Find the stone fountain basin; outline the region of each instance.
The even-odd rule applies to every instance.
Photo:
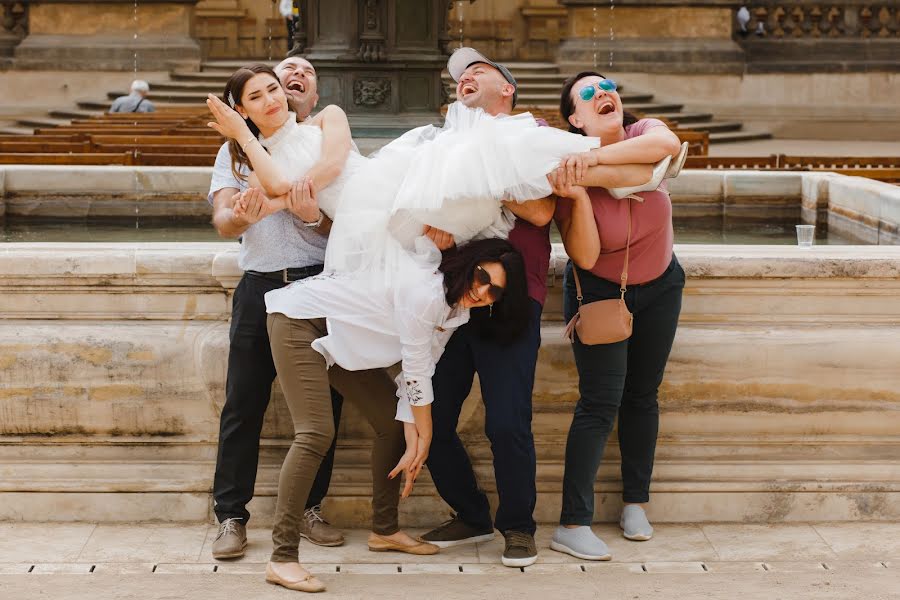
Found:
[[[675,218],[689,218],[814,223],[820,229],[859,243],[891,245],[900,243],[900,187],[859,177],[849,177],[827,172],[688,170],[669,183]],[[212,168],[0,165],[0,216],[64,219],[69,218],[169,218],[206,219],[212,212],[206,199]]]
[[[884,520],[900,518],[900,391],[900,246],[716,246],[690,245],[675,247],[688,277],[679,329],[661,392],[661,426],[651,518],[661,521],[713,521]],[[0,254],[0,520],[196,521],[212,519],[210,494],[225,376],[231,294],[240,277],[236,243],[2,244]],[[725,210],[750,204],[742,198],[801,197],[803,212],[821,218],[822,207],[842,206],[869,217],[855,222],[866,235],[887,235],[896,215],[896,191],[890,186],[827,174],[690,172],[671,186],[684,207],[715,209],[714,196]],[[558,519],[565,434],[579,393],[570,349],[562,336],[560,284],[565,255],[559,244],[554,249],[534,400],[534,428],[538,458],[538,521]],[[203,204],[209,170],[129,169],[127,185],[119,169],[66,169],[54,178],[39,169],[6,168],[2,173],[7,209],[58,184],[70,195],[88,175],[109,194],[153,194],[194,194],[184,204]],[[357,411],[347,407],[327,510],[337,524],[363,526],[368,522],[371,477],[367,464],[370,433]],[[290,419],[276,386],[264,429],[254,518],[263,523],[271,517],[279,465],[291,436]],[[459,422],[482,485],[495,501],[489,446],[483,435],[483,413],[476,386]],[[614,520],[619,506],[618,451],[614,436],[596,484],[598,520]],[[426,476],[403,506],[403,519],[410,525],[434,524],[447,513]]]

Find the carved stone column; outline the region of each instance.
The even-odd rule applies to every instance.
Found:
[[[446,63],[446,36],[448,0],[331,0],[324,2],[298,1],[301,15],[291,54],[304,56],[315,65],[319,78],[320,106],[333,103],[343,107],[350,117],[354,135],[360,137],[391,137],[416,126],[440,121],[439,111],[443,98],[440,74]]]
[[[28,11],[28,35],[15,50],[14,67],[31,69],[129,71],[135,69],[145,71],[166,70],[175,65],[190,68],[199,68],[200,49],[193,37],[194,6],[198,0],[155,0],[151,2],[130,0],[31,0]]]

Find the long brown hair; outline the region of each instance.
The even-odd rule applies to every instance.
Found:
[[[569,117],[574,113],[575,107],[571,92],[575,84],[582,79],[589,76],[597,76],[605,79],[605,76],[595,71],[583,71],[573,76],[566,80],[561,91],[560,106],[560,114],[568,126],[568,131],[575,134],[586,135],[582,129],[576,127],[569,122]],[[632,125],[638,121],[637,117],[631,113],[623,110],[623,128]]]
[[[232,108],[241,105],[241,99],[246,83],[256,75],[262,73],[271,75],[280,85],[280,81],[270,66],[260,63],[238,69],[228,80],[223,91],[222,101]],[[231,160],[231,170],[237,180],[245,180],[249,177],[240,171],[243,167],[250,168],[250,163],[249,159],[241,147],[240,142],[232,139],[228,141]],[[257,137],[260,133],[257,126],[249,118],[245,120],[252,134]]]

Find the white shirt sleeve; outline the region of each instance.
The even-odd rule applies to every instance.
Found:
[[[227,141],[220,148],[217,154],[213,170],[210,188],[207,199],[212,206],[214,193],[225,188],[235,188],[239,190],[243,190],[247,188],[247,182],[240,180],[233,175],[231,168],[231,157]]]
[[[438,326],[447,308],[443,294],[443,285],[433,280],[429,282],[420,282],[410,287],[398,286],[395,292],[395,316],[401,344],[401,360],[402,370],[398,384],[398,418],[400,418],[404,402],[411,406],[424,406],[432,403],[434,399],[431,379],[435,371],[436,361],[433,351],[433,342],[435,335],[439,333]]]
[[[397,385],[397,390],[396,394],[398,399],[397,408],[395,419],[396,420],[407,423],[413,423],[415,422],[407,394],[404,378],[402,373],[394,380]]]

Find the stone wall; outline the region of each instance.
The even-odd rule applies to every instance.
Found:
[[[77,0],[32,0],[28,5],[28,36],[15,48],[13,65],[17,69],[93,71],[165,70],[175,66],[195,69],[199,67],[200,49],[194,39],[194,6],[198,0],[160,0],[142,3],[131,0],[106,0],[102,2],[85,2]]]

